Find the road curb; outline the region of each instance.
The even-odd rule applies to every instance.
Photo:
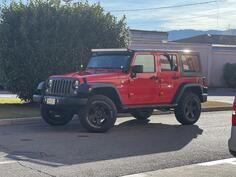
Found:
[[[9,125],[26,124],[31,124],[43,122],[44,121],[40,118],[42,117],[34,117],[30,118],[20,118],[4,119],[0,119],[0,125]],[[213,108],[202,108],[202,112],[206,112],[221,111],[228,111],[233,109],[230,107],[215,107]],[[161,111],[154,111],[153,115],[166,115],[171,114],[174,112],[172,111],[163,112]],[[117,117],[122,118],[132,116],[128,113],[122,113],[117,115],[119,116]]]
[[[218,107],[206,108],[202,108],[202,112],[207,112],[220,111],[227,111],[232,110],[232,109],[231,105],[230,107]]]
[[[19,118],[5,119],[1,119],[0,121],[0,125],[10,125],[25,124],[32,124],[42,122],[41,118],[39,117],[34,117],[30,118]]]

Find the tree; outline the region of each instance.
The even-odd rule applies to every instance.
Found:
[[[7,87],[14,93],[18,94],[19,98],[28,101],[32,101],[32,96],[38,83],[46,79],[51,75],[75,71],[78,71],[80,65],[86,65],[92,48],[113,48],[126,47],[128,42],[128,29],[125,22],[125,17],[119,20],[109,13],[105,13],[103,8],[98,4],[91,5],[87,2],[60,4],[60,1],[54,0],[32,0],[25,4],[21,2],[17,3],[13,1],[10,5],[5,5],[1,11],[0,36],[0,58],[3,70],[6,76],[7,82]]]

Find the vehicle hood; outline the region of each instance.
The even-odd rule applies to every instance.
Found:
[[[62,75],[57,75],[51,76],[51,78],[55,77],[70,78],[75,78],[80,79],[87,78],[85,79],[89,82],[104,81],[112,80],[120,78],[120,77],[125,75],[122,71],[118,71],[100,70],[86,70],[88,71],[78,72],[70,73]]]

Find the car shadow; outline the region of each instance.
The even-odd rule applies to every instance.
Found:
[[[176,151],[180,150],[188,144],[195,138],[202,134],[203,130],[196,125],[183,126],[181,125],[170,125],[158,123],[151,123],[147,121],[130,120],[116,125],[112,130],[106,133],[87,133],[76,120],[64,127],[51,127],[44,124],[44,123],[28,125],[6,126],[0,126],[0,136],[1,140],[0,145],[0,151],[7,153],[7,158],[18,160],[22,160],[51,166],[59,166],[77,164],[128,157],[160,153]]]

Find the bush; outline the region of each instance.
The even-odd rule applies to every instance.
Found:
[[[229,87],[236,88],[236,63],[232,64],[228,63],[224,66],[223,73],[223,77],[226,83]]]
[[[1,59],[0,62],[0,90],[4,89],[5,85],[6,85],[6,81],[5,74],[3,71],[2,64],[1,63]]]
[[[18,94],[21,99],[28,101],[32,101],[32,95],[39,82],[45,80],[50,75],[76,71],[80,70],[80,65],[86,65],[92,48],[106,48],[127,47],[128,31],[124,18],[117,20],[114,16],[109,13],[105,13],[102,7],[98,4],[91,5],[87,2],[76,3],[67,3],[63,5],[58,1],[54,0],[32,0],[25,4],[21,2],[17,3],[13,1],[10,5],[5,5],[1,11],[0,36],[0,58],[7,82],[7,86],[11,92]]]

